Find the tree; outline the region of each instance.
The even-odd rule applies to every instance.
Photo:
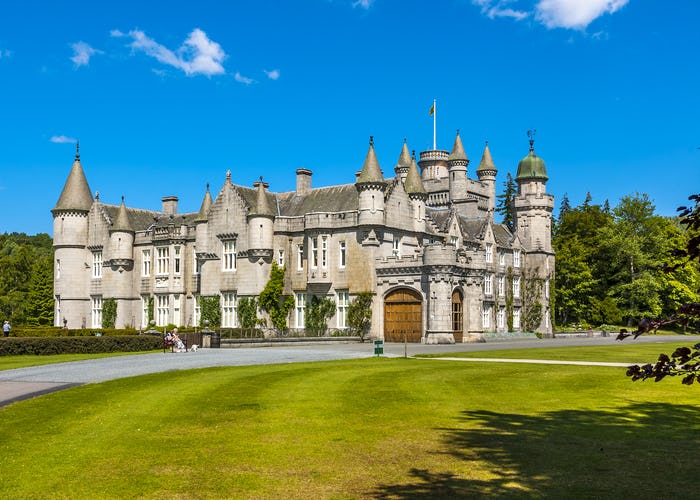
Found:
[[[336,305],[334,301],[327,297],[321,297],[313,296],[311,301],[306,311],[305,320],[305,327],[308,332],[315,336],[324,336],[327,331],[327,322],[334,314],[336,309]]]
[[[115,325],[117,313],[117,301],[113,298],[105,298],[102,304],[102,318],[101,327],[104,329],[111,329],[115,328]]]
[[[503,184],[504,190],[502,194],[497,195],[497,205],[495,211],[502,216],[502,223],[504,224],[512,231],[514,227],[514,218],[512,201],[517,193],[517,189],[516,184],[509,172],[506,180]]]
[[[26,302],[27,314],[26,320],[27,324],[33,325],[50,326],[54,324],[54,309],[52,260],[51,256],[42,256],[35,261],[30,279]]]
[[[360,337],[361,342],[364,342],[364,339],[368,332],[371,325],[372,311],[372,294],[369,292],[362,292],[352,299],[348,307],[347,316],[347,323],[350,329]]]
[[[255,297],[241,297],[238,302],[237,311],[237,315],[240,326],[247,329],[255,328],[257,326],[258,320],[257,316],[258,302]]]
[[[217,327],[221,325],[220,296],[216,295],[216,296],[199,296],[200,306],[200,326],[204,325],[208,326]]]
[[[522,306],[522,324],[524,331],[534,332],[540,326],[544,314],[542,301],[543,281],[539,276],[537,269],[532,269],[522,276],[523,281]]]
[[[559,213],[559,217],[560,219],[569,212],[571,211],[571,209],[570,202],[568,197],[568,193],[564,193],[560,205]]]
[[[287,320],[289,313],[294,308],[294,298],[290,295],[283,295],[285,268],[279,266],[273,261],[270,273],[270,277],[265,287],[259,296],[259,302],[260,308],[268,314],[274,327],[282,330],[287,328]]]
[[[700,342],[691,347],[679,347],[669,356],[662,352],[655,363],[649,363],[642,365],[633,365],[629,367],[626,373],[633,381],[652,379],[659,381],[668,376],[682,376],[682,384],[691,385],[695,382],[700,383]],[[700,261],[700,194],[690,195],[689,200],[694,202],[694,206],[687,207],[683,206],[678,209],[681,217],[680,224],[686,225],[689,235],[685,249],[677,249],[672,252],[674,257],[678,258],[682,261],[666,268],[667,271],[686,263]],[[691,320],[700,318],[700,302],[696,301],[679,307],[674,316],[661,319],[640,321],[636,331],[631,333],[624,329],[620,330],[617,340],[622,340],[631,336],[636,339],[641,335],[656,330],[665,324],[680,323],[686,324]]]

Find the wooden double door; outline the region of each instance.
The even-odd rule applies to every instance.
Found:
[[[386,296],[384,303],[384,340],[387,342],[404,342],[404,335],[407,342],[420,343],[423,331],[422,322],[422,298],[420,294],[414,290],[408,289],[397,289]]]

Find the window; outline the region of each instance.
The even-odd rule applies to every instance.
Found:
[[[311,260],[311,267],[313,268],[317,268],[318,266],[318,238],[316,237],[312,237],[311,239],[310,237],[311,249],[311,256],[310,254]]]
[[[325,269],[326,267],[327,269],[328,245],[328,237],[326,236],[322,236],[321,239],[321,267]]]
[[[193,258],[193,266],[194,274],[198,276],[201,272],[201,266],[202,264],[197,257],[197,253],[193,250],[192,254]]]
[[[221,323],[222,327],[226,327],[231,328],[236,326],[236,297],[235,293],[229,292],[223,292],[221,296],[221,300],[222,316]]]
[[[520,266],[520,260],[521,254],[520,250],[514,250],[513,257],[513,267],[515,268],[519,268]]]
[[[92,328],[102,328],[102,296],[92,296],[92,312],[91,316],[92,324]]]
[[[514,297],[520,297],[520,278],[521,277],[517,276],[513,278],[513,293]]]
[[[397,256],[395,257],[400,257],[400,238],[396,237],[393,239],[392,248],[392,255]]]
[[[277,258],[277,262],[279,267],[284,267],[285,263],[285,254],[283,249],[279,249],[278,252]]]
[[[169,323],[168,319],[169,313],[169,295],[156,295],[156,326],[165,326]]]
[[[346,242],[344,241],[340,241],[339,244],[339,268],[345,268],[346,266]]]
[[[57,259],[56,262],[56,268],[55,275],[56,279],[60,279],[61,266],[60,265],[60,259]]]
[[[142,277],[149,277],[151,273],[151,249],[146,249],[142,251],[142,271],[141,273]]]
[[[501,297],[505,296],[505,276],[501,275],[498,278],[498,295]]]
[[[520,329],[520,308],[514,308],[513,311],[513,328],[516,329]]]
[[[57,326],[63,326],[58,323],[61,319],[61,313],[60,296],[55,296],[55,318],[54,325]]]
[[[236,271],[236,259],[235,240],[227,240],[222,242],[223,248],[222,254],[223,254],[222,266],[223,271]]]
[[[143,328],[149,327],[149,297],[146,295],[141,295],[141,307],[142,313],[141,324]]]
[[[485,245],[485,254],[486,262],[488,263],[492,263],[493,261],[493,246],[490,242]]]
[[[487,295],[492,295],[492,287],[493,275],[489,274],[488,273],[485,277],[484,282],[484,294]]]
[[[482,311],[482,325],[483,329],[486,329],[491,327],[491,323],[490,319],[491,315],[491,306],[488,306],[484,305]]]
[[[175,245],[174,250],[173,271],[174,275],[180,275],[181,273],[181,248],[180,246],[176,246]],[[179,322],[174,324],[179,325]]]
[[[297,269],[300,271],[304,270],[303,269],[303,255],[304,249],[303,245],[298,245],[297,248]]]
[[[500,328],[504,328],[505,326],[505,308],[501,306],[498,310],[497,317],[497,327]]]
[[[296,328],[304,328],[305,324],[305,312],[306,294],[302,292],[296,292],[295,295],[296,326]]]
[[[194,324],[198,326],[202,326],[200,325],[201,317],[201,297],[200,295],[196,295],[194,299]]]
[[[549,298],[550,292],[550,282],[548,278],[546,281],[545,279],[544,287],[545,297],[548,298]]]
[[[337,291],[336,304],[336,308],[337,328],[347,328],[346,319],[347,321],[347,312],[349,304],[349,293],[346,289],[342,291]]]
[[[92,254],[93,261],[92,266],[92,278],[102,278],[102,251],[94,251]]]
[[[169,272],[169,247],[162,246],[157,248],[156,263],[156,275],[167,275]]]
[[[177,326],[182,326],[181,317],[181,295],[176,293],[173,297],[173,315],[171,323]]]
[[[456,248],[457,248],[458,244],[458,237],[455,236],[451,236],[451,245]]]
[[[505,252],[503,251],[498,252],[499,264],[501,266],[505,266]]]

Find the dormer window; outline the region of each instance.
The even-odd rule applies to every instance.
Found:
[[[490,243],[486,243],[485,248],[485,252],[486,262],[488,263],[492,263],[493,261],[493,245]]]
[[[236,270],[236,255],[235,240],[224,240],[222,243],[222,270],[224,271],[231,272]]]
[[[92,278],[102,278],[102,261],[103,263],[102,255],[102,251],[101,250],[97,251],[92,251]]]
[[[396,236],[393,240],[392,247],[392,255],[396,257],[400,257],[400,238]]]

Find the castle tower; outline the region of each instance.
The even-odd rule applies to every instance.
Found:
[[[467,169],[469,160],[464,150],[459,131],[457,132],[452,151],[448,158],[449,183],[450,199],[452,202],[467,199]]]
[[[411,158],[405,138],[403,145],[397,164],[394,169],[397,177],[400,177],[401,181],[405,183],[409,168],[411,165]]]
[[[78,143],[73,165],[56,205],[52,210],[55,263],[54,289],[57,313],[54,320],[56,326],[66,326],[71,329],[84,327],[89,316],[90,304],[88,285],[90,281],[90,266],[91,258],[87,249],[88,239],[88,215],[93,203],[91,192],[81,164]]]
[[[493,161],[488,145],[488,140],[486,142],[481,160],[476,172],[479,179],[487,188],[488,192],[488,201],[487,210],[490,217],[493,217],[496,203],[496,180],[497,170]]]
[[[134,263],[133,254],[134,232],[128,214],[123,197],[115,219],[109,230],[109,248],[103,280],[104,286],[103,292],[106,297],[115,299],[117,306],[116,328],[122,328],[127,324],[134,324],[132,320],[133,314],[133,307],[137,300],[133,295],[131,286]]]
[[[425,206],[428,195],[423,185],[421,177],[419,173],[415,158],[415,153],[414,151],[405,181],[405,188],[408,195],[413,204],[414,210],[413,218],[414,226],[414,230],[418,232],[425,232]]]
[[[268,201],[266,190],[268,184],[263,182],[261,176],[259,181],[253,184],[257,188],[256,205],[252,207],[248,215],[248,246],[249,250],[268,250],[271,258],[273,246],[273,229],[275,213],[270,205]]]
[[[359,195],[359,224],[362,226],[377,226],[384,224],[384,214],[385,208],[384,195],[386,190],[387,184],[384,179],[376,157],[373,141],[373,137],[370,137],[369,149],[362,169],[357,178],[355,185]]]

